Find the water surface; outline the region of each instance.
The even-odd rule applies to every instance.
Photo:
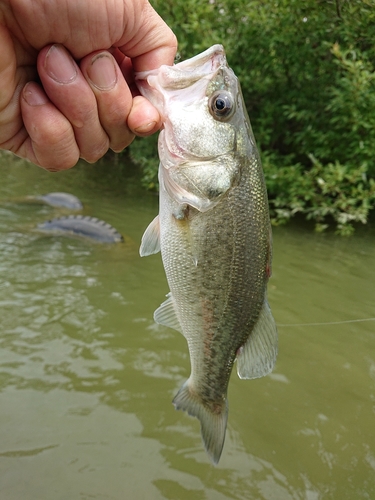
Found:
[[[241,381],[234,372],[229,387],[229,418],[227,436],[221,461],[216,468],[210,464],[202,446],[198,421],[174,410],[171,400],[190,372],[186,342],[180,333],[154,324],[151,316],[168,291],[159,255],[141,259],[137,252],[142,232],[157,212],[157,197],[139,190],[133,177],[121,179],[118,168],[108,163],[95,166],[84,165],[60,174],[50,174],[9,155],[0,156],[1,175],[0,200],[0,500],[148,499],[239,499],[270,500],[375,499],[375,321],[340,323],[374,316],[375,229],[368,227],[359,230],[353,238],[340,238],[330,234],[312,234],[311,229],[296,224],[274,230],[274,263],[268,298],[280,330],[280,351],[275,372],[261,380]],[[67,191],[79,197],[85,205],[81,213],[104,219],[125,236],[124,245],[103,245],[77,238],[41,234],[34,230],[38,222],[71,212],[25,201],[24,196],[44,194],[53,191]],[[294,326],[298,324],[339,322],[339,324]]]

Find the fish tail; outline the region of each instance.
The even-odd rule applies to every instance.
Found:
[[[192,391],[189,385],[189,381],[186,381],[173,400],[174,407],[178,410],[184,410],[191,416],[198,418],[201,424],[201,433],[203,442],[206,450],[212,462],[216,465],[219,461],[223,448],[227,423],[228,413],[228,408],[227,399],[215,405],[214,410],[203,403],[200,397]]]

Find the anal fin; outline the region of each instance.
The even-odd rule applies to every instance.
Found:
[[[251,379],[263,377],[273,370],[276,360],[278,348],[278,341],[277,328],[266,298],[264,303],[257,322],[247,341],[240,350],[237,359],[237,370],[238,376],[242,379]]]

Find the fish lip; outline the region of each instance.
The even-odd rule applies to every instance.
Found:
[[[148,71],[135,73],[135,83],[142,94],[149,99],[156,108],[161,111],[163,99],[154,94],[155,90],[162,95],[161,88],[165,92],[188,88],[200,80],[210,81],[221,68],[229,68],[227,62],[224,49],[222,45],[216,44],[209,48],[205,51],[191,58],[171,66],[163,65],[156,69]]]
[[[216,72],[221,67],[227,65],[224,47],[220,43],[212,46],[203,52],[189,59],[183,61],[172,66],[163,65],[156,69],[136,73],[135,78],[136,84],[142,87],[148,84],[148,76],[159,76],[162,80],[163,87],[175,86],[176,80],[181,79],[183,73],[187,72],[186,79],[191,79],[191,84],[205,76],[209,76]]]
[[[184,71],[189,71],[193,70],[198,67],[203,69],[202,65],[204,68],[207,62],[211,62],[211,68],[210,73],[215,72],[223,65],[226,64],[226,59],[224,47],[220,43],[212,46],[203,52],[191,58],[176,64],[174,67]]]

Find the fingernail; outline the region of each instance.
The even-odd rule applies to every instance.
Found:
[[[37,84],[33,82],[28,82],[25,86],[23,90],[23,97],[27,103],[31,106],[36,106],[43,105],[49,102],[47,97],[43,91],[39,88]]]
[[[109,54],[105,53],[100,53],[93,57],[90,65],[88,66],[87,71],[90,80],[92,84],[100,90],[111,90],[116,85],[117,79],[117,74],[115,64],[113,58]]]
[[[134,130],[136,133],[143,134],[151,132],[155,127],[157,122],[155,121],[153,121],[146,124],[142,125],[135,129]]]
[[[51,46],[46,55],[45,61],[44,65],[47,72],[52,79],[59,83],[66,84],[71,83],[76,78],[77,74],[77,68],[71,56],[68,52],[63,46],[55,44]]]

